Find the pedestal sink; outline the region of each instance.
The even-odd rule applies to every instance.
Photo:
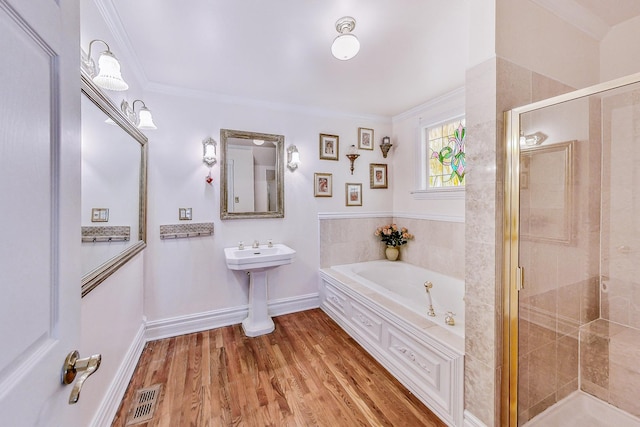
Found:
[[[279,266],[292,263],[297,252],[283,244],[275,244],[271,246],[261,245],[257,248],[248,247],[242,249],[235,247],[224,249],[227,267],[231,270],[247,271],[250,277],[249,302],[249,308],[248,317],[241,323],[246,336],[254,337],[272,332],[275,328],[273,321],[268,314],[267,297],[267,274],[269,270]]]

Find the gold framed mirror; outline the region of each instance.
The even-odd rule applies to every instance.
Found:
[[[221,219],[284,218],[284,136],[280,135],[227,129],[221,129],[220,137],[221,145],[220,161],[221,167],[220,190],[220,199]]]

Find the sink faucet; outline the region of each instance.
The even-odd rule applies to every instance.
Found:
[[[446,313],[444,321],[446,322],[444,323],[450,326],[454,326],[455,324],[455,318],[454,320],[455,313],[454,313],[450,311]]]
[[[245,249],[244,248],[244,242],[242,241],[240,241],[238,245],[238,249],[241,250]]]
[[[256,249],[259,248],[260,243],[258,242],[260,241],[256,240],[253,243],[252,248]]]
[[[272,239],[268,239],[267,244],[269,248],[272,248],[273,246],[273,241]]]

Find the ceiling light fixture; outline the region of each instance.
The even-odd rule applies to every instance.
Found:
[[[331,48],[331,50],[334,57],[340,60],[348,60],[354,57],[359,51],[360,47],[360,43],[356,36],[350,32],[354,30],[356,23],[354,17],[345,16],[337,21],[335,25],[336,30],[341,34],[334,39]]]
[[[110,50],[109,46],[104,40],[96,39],[90,42],[86,58],[83,58],[84,65],[89,72],[94,83],[100,87],[108,90],[117,91],[123,91],[129,88],[128,84],[124,81],[121,75],[120,66],[119,62]],[[105,44],[107,50],[101,53],[98,62],[98,70],[91,56],[92,45],[96,42],[100,42]]]

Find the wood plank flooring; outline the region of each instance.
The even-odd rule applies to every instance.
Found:
[[[240,325],[231,326],[147,343],[112,426],[125,426],[135,390],[161,383],[162,389],[154,417],[149,421],[135,426],[334,426],[445,426],[441,421],[370,356],[332,320],[320,308],[274,318],[276,329],[273,333],[253,338],[245,337]]]

